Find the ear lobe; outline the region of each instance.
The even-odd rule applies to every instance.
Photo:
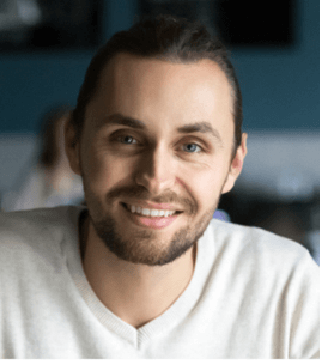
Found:
[[[68,119],[65,126],[65,148],[69,164],[74,173],[80,176],[81,176],[80,159],[80,155],[79,153],[80,149],[79,142],[76,136],[76,132],[71,120],[72,113],[70,113],[68,117]]]
[[[226,180],[222,191],[221,194],[224,194],[230,192],[234,185],[236,180],[236,178],[230,171]]]

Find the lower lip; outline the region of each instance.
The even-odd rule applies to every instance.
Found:
[[[180,214],[172,215],[168,217],[156,217],[152,218],[143,216],[139,214],[133,213],[127,209],[123,206],[122,207],[126,213],[133,222],[137,225],[138,225],[154,229],[162,229],[172,224],[177,218]]]

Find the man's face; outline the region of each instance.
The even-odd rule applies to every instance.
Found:
[[[224,74],[214,62],[207,60],[186,64],[120,54],[110,61],[102,73],[95,96],[87,106],[82,139],[70,162],[73,170],[83,176],[85,194],[92,224],[98,236],[112,253],[122,260],[149,265],[165,265],[175,260],[193,246],[203,234],[212,218],[221,194],[231,189],[237,175],[229,174],[233,137],[233,106],[230,86]],[[183,212],[166,217],[132,213],[132,207],[161,209],[162,205]],[[125,123],[126,119],[133,120],[134,128]]]

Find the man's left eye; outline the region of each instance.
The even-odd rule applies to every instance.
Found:
[[[192,143],[186,145],[190,148],[187,149],[191,150],[191,154],[192,153],[197,153],[202,151],[202,147],[200,145]],[[193,150],[197,147],[199,150],[197,151],[192,151]]]

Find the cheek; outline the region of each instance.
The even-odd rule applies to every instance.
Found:
[[[207,178],[200,179],[197,183],[197,187],[198,193],[204,208],[207,209],[208,207],[212,207],[213,203],[215,203],[220,194],[221,182],[217,178],[210,176],[205,177]]]
[[[184,196],[188,197],[192,196],[196,205],[198,209],[196,216],[201,216],[213,210],[213,208],[217,206],[217,202],[220,196],[220,191],[222,184],[222,180],[223,176],[220,172],[220,170],[215,172],[216,166],[206,166],[201,169],[197,169],[197,171],[185,171],[180,174],[184,174],[180,178],[180,184],[178,184],[177,188],[182,187],[184,188],[183,192]]]
[[[124,180],[129,178],[132,174],[132,165],[128,165],[127,162],[122,161],[104,153],[95,152],[93,151],[90,156],[87,156],[85,160],[85,176],[89,185],[93,192],[99,193],[101,192],[105,193],[109,189],[113,187],[118,183]]]
[[[82,152],[81,161],[81,166],[84,179],[87,183],[92,189],[99,188],[105,184],[109,183],[109,178],[112,173],[110,170],[111,167],[106,156],[102,156],[102,154],[98,152],[92,146],[88,145],[83,148],[87,150]]]
[[[199,204],[203,210],[206,210],[217,204],[216,204],[218,200],[227,175],[227,171],[226,167],[221,164],[215,163],[215,165],[211,167],[205,172],[198,172],[195,180],[193,185],[196,193],[199,200]]]

